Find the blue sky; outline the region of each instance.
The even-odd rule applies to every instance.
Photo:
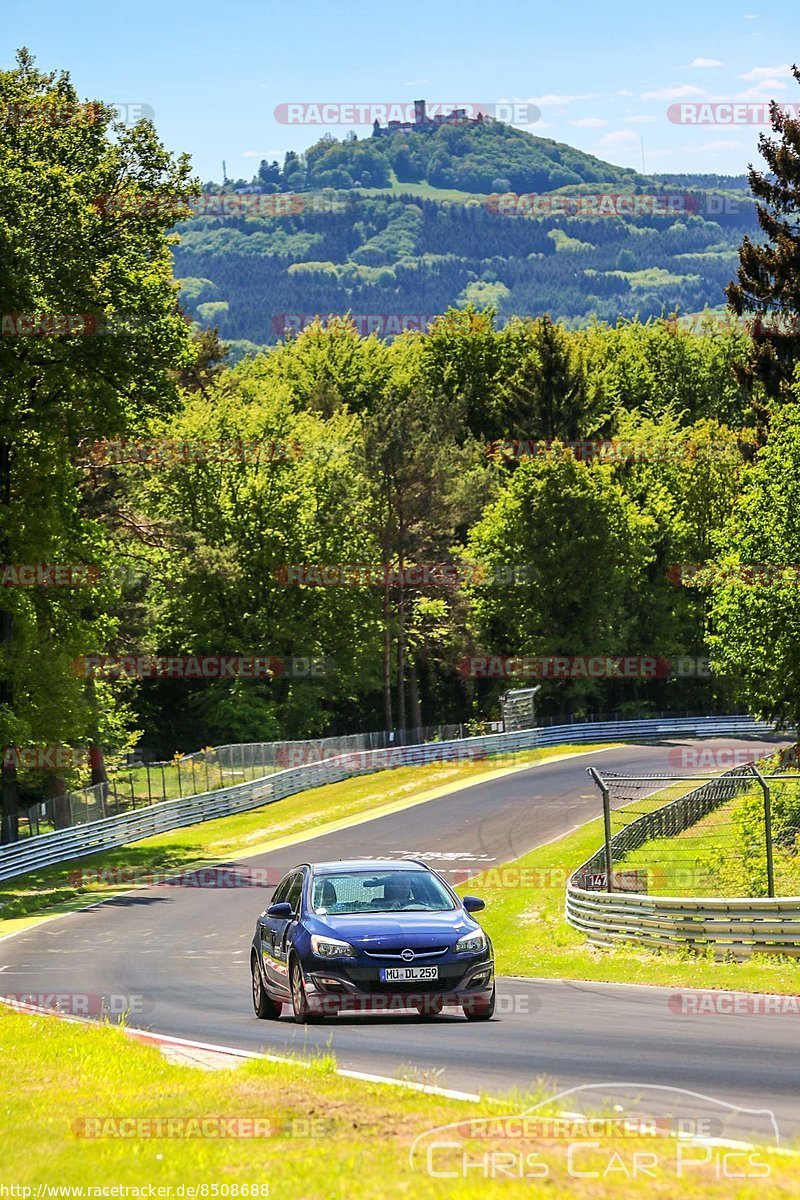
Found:
[[[81,96],[122,104],[151,106],[162,141],[172,150],[187,150],[201,179],[220,179],[223,157],[230,177],[252,176],[261,158],[281,158],[287,149],[303,150],[326,131],[326,126],[281,124],[274,116],[278,104],[318,102],[405,103],[419,96],[433,102],[462,103],[534,102],[542,115],[529,131],[571,144],[620,165],[642,168],[642,145],[646,170],[737,173],[757,158],[757,135],[764,127],[753,123],[690,125],[673,123],[666,117],[669,104],[735,101],[752,104],[773,98],[800,103],[800,88],[788,74],[788,63],[800,58],[800,10],[789,4],[760,7],[751,0],[709,1],[703,5],[622,5],[617,11],[594,0],[557,4],[510,0],[496,6],[474,0],[438,3],[404,0],[396,5],[336,5],[313,0],[228,5],[202,0],[183,6],[171,0],[133,0],[129,3],[40,0],[7,7],[2,21],[3,65],[11,65],[16,47],[27,44],[43,69],[67,67]],[[336,124],[329,131],[342,137],[350,126]]]

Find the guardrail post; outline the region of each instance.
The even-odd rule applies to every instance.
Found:
[[[774,898],[774,871],[771,820],[771,798],[769,784],[755,764],[751,763],[751,768],[763,792],[766,852],[768,898]]]
[[[598,771],[594,768],[589,768],[588,773],[601,792],[603,808],[604,834],[604,851],[607,886],[607,891],[613,892],[611,837],[610,806],[609,791]]]

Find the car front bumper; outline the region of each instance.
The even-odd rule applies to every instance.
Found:
[[[449,962],[440,965],[440,978],[432,981],[380,982],[379,968],[351,966],[332,970],[329,964],[317,961],[303,964],[303,976],[307,1001],[312,1011],[323,1014],[345,1012],[384,1012],[405,1009],[419,1009],[436,1012],[442,1007],[474,1008],[478,1011],[490,1002],[494,991],[494,964],[491,957],[467,963]]]

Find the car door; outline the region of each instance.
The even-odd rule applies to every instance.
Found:
[[[293,918],[269,918],[272,937],[271,951],[269,960],[265,959],[270,987],[277,992],[289,994],[288,965],[288,956],[291,928],[294,924]],[[283,901],[292,905],[293,912],[298,913],[303,881],[303,872],[295,871],[286,878],[286,889],[279,899],[273,896],[272,904]]]
[[[266,911],[260,919],[262,955],[268,986],[272,990],[282,991],[284,987],[283,980],[277,969],[279,964],[276,958],[276,941],[282,933],[286,922],[270,916]],[[270,901],[270,905],[285,901],[295,872],[283,877],[276,888]]]

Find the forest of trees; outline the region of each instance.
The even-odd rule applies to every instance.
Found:
[[[688,330],[672,319],[597,321],[572,330],[545,314],[499,321],[492,305],[451,308],[435,284],[436,257],[424,291],[425,311],[441,314],[426,333],[366,338],[345,318],[315,324],[271,349],[231,365],[215,332],[194,330],[178,306],[172,258],[170,203],[134,206],[124,220],[95,203],[99,191],[175,201],[195,194],[187,160],[167,154],[149,123],[116,129],[109,110],[102,125],[16,123],[7,129],[0,181],[4,196],[0,424],[0,517],[5,585],[0,593],[0,736],[4,748],[60,744],[91,747],[93,773],[137,744],[161,757],[211,744],[496,718],[500,693],[526,679],[466,668],[470,660],[648,658],[668,665],[653,676],[586,675],[540,679],[539,711],[553,717],[608,712],[749,710],[796,721],[800,664],[797,506],[800,502],[797,337],[751,338],[743,323]],[[730,303],[736,315],[793,313],[783,280],[800,281],[794,238],[773,214],[774,184],[753,174],[762,241],[744,240]],[[324,664],[318,672],[282,668],[269,677],[182,678],[86,669],[97,655],[217,658],[222,655]],[[218,257],[252,269],[257,257],[236,258],[225,238],[260,236],[234,227],[198,231],[190,224],[175,254],[193,304],[215,303],[208,270],[185,271],[191,254],[200,268],[216,257],[204,237],[228,247]],[[42,74],[24,53],[15,69],[0,73],[0,99],[6,106],[76,103],[68,78]],[[345,214],[335,231],[304,230],[333,244],[379,247],[361,265],[380,273],[392,205],[363,201],[363,231]],[[720,234],[695,219],[639,234],[652,256],[701,252]],[[393,242],[425,236],[428,255],[445,254],[447,218],[437,206],[402,204]],[[5,755],[2,786],[5,836],[11,836],[18,785],[58,794],[81,773],[35,771],[23,780]],[[464,210],[452,219],[461,247],[478,249],[484,221],[503,245],[504,224]],[[799,194],[797,154],[785,149],[783,214]],[[571,256],[547,251],[548,231],[532,225],[528,236],[545,263]],[[579,224],[574,235],[618,256],[621,247]],[[67,333],[43,314],[85,314]]]
[[[201,325],[217,326],[223,339],[258,346],[278,341],[281,314],[434,313],[469,303],[494,306],[500,320],[546,312],[572,326],[624,316],[646,319],[674,312],[695,313],[718,305],[737,262],[737,249],[743,235],[757,230],[752,200],[720,193],[675,193],[687,211],[670,215],[618,217],[506,216],[482,203],[447,203],[411,197],[368,197],[356,193],[332,195],[325,209],[272,218],[248,216],[199,216],[182,224],[174,256],[186,309]]]
[[[653,181],[632,170],[615,166],[566,144],[539,137],[500,122],[489,120],[484,123],[449,124],[430,132],[404,132],[360,139],[353,133],[342,141],[326,135],[304,153],[288,152],[283,163],[262,161],[255,181],[267,192],[387,187],[393,175],[401,183],[427,182],[434,186],[474,193],[547,191],[582,184],[613,184],[632,188],[636,183],[647,185]]]

